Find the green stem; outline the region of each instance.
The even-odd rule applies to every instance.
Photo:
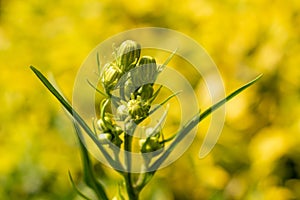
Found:
[[[142,190],[152,178],[154,174],[153,172],[144,172],[139,174],[139,178],[136,184],[136,185],[135,189],[140,192],[142,191]],[[148,168],[147,166],[146,168]]]
[[[139,191],[134,188],[132,181],[132,173],[128,172],[124,174],[124,176],[126,187],[128,198],[131,200],[138,200],[139,198]]]
[[[130,154],[132,149],[132,136],[126,131],[124,134],[124,142],[125,158],[125,166],[127,167],[127,171],[130,172],[131,170],[131,158]]]
[[[125,160],[125,165],[127,168],[127,173],[124,173],[124,178],[125,180],[127,193],[130,200],[138,200],[139,198],[139,191],[136,190],[132,181],[131,164],[131,158],[132,144],[133,134],[135,130],[136,126],[135,122],[131,119],[127,120],[126,119],[125,126],[124,140]]]

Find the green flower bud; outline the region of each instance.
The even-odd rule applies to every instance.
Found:
[[[141,152],[144,153],[148,153],[156,151],[163,148],[163,145],[159,143],[159,141],[157,137],[151,137],[147,139],[142,139],[139,141],[141,148]]]
[[[101,144],[110,144],[112,143],[119,147],[120,147],[120,145],[124,142],[117,136],[115,136],[110,133],[101,133],[99,134],[98,135],[98,139]]]
[[[113,132],[114,131],[117,135],[121,135],[119,134],[123,133],[123,131],[121,127],[117,125],[115,125],[114,128]]]
[[[112,139],[112,135],[109,133],[100,133],[102,134],[98,134],[98,138],[101,144],[109,144],[110,143]]]
[[[123,141],[119,138],[119,135],[124,132],[123,131],[121,127],[117,125],[113,119],[109,115],[105,113],[105,116],[97,121],[97,124],[99,128],[104,133],[99,134],[98,137],[98,138],[102,144],[108,144],[110,140],[110,142],[120,147]]]
[[[117,63],[123,73],[127,72],[131,69],[134,68],[139,59],[141,51],[141,46],[137,42],[130,40],[125,40],[120,46],[117,52]]]
[[[146,129],[145,132],[145,133],[147,137],[154,136],[158,138],[159,138],[161,134],[160,131],[161,130],[156,130],[156,134],[154,131],[154,128],[150,127]]]
[[[123,142],[120,138],[119,136],[114,136],[112,140],[112,143],[119,147],[120,147]]]
[[[150,56],[142,56],[140,60],[138,66],[133,71],[132,69],[131,75],[133,84],[138,87],[149,83],[154,83],[155,80],[157,76],[157,67],[156,62],[154,58]]]
[[[127,104],[128,112],[132,119],[136,120],[137,121],[142,119],[148,116],[148,113],[150,109],[150,105],[146,102],[141,99],[139,95],[137,98],[138,99],[131,99]]]
[[[151,84],[146,84],[139,88],[136,94],[137,95],[142,96],[140,97],[144,100],[147,100],[151,98],[153,94],[154,90]]]
[[[143,56],[140,60],[138,65],[142,68],[142,76],[150,83],[154,82],[155,79],[157,74],[157,68],[156,61],[153,57],[149,56]]]
[[[101,132],[108,132],[112,129],[110,128],[113,127],[113,122],[111,118],[107,115],[106,114],[102,120],[102,118],[97,121],[98,128],[101,130],[103,131]]]
[[[101,78],[102,84],[108,94],[110,94],[111,90],[113,90],[119,80],[119,79],[122,75],[122,71],[113,63],[109,63],[105,65],[101,75]]]
[[[141,147],[141,152],[144,153],[152,152],[151,147],[149,144],[144,144],[146,143],[146,139],[141,139],[139,140],[139,144]]]
[[[150,137],[149,143],[152,148],[152,151],[155,151],[160,149],[164,146],[163,145],[159,143],[159,141],[157,137]]]
[[[117,111],[117,115],[120,120],[123,121],[127,118],[128,114],[128,110],[126,105],[120,105],[119,107],[118,105]]]
[[[153,57],[149,56],[142,56],[139,62],[139,66],[144,65],[152,65],[152,68],[153,66],[156,72],[156,61]]]
[[[104,118],[99,119],[97,122],[98,128],[103,132],[110,133],[114,133],[118,135],[122,133],[123,131],[121,127],[117,125],[113,119],[112,118],[112,117],[105,113],[105,114]]]
[[[98,128],[102,131],[105,132],[110,130],[106,127],[105,122],[104,120],[100,119],[97,121]]]

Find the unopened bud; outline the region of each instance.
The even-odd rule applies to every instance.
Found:
[[[159,141],[157,137],[151,137],[147,139],[141,139],[140,142],[139,141],[141,148],[142,146],[141,151],[143,153],[148,153],[156,151],[163,148],[163,145],[159,143]]]
[[[144,118],[148,116],[148,113],[150,109],[150,105],[146,102],[144,102],[139,95],[137,99],[131,99],[127,104],[128,112],[129,114],[132,118],[133,119],[137,121]]]
[[[127,118],[128,114],[128,110],[126,105],[120,105],[119,107],[118,105],[117,111],[117,115],[120,120],[123,121]]]
[[[97,122],[98,127],[102,132],[111,133],[116,133],[118,135],[122,133],[123,131],[121,127],[117,125],[111,116],[105,113],[105,115],[102,119],[101,117]]]
[[[127,72],[131,69],[134,68],[139,59],[141,51],[141,46],[137,42],[130,40],[125,40],[120,46],[117,52],[117,61],[118,65],[122,71],[123,73]]]
[[[131,73],[132,81],[134,85],[139,87],[145,84],[152,83],[152,84],[154,83],[157,76],[157,67],[156,62],[154,58],[150,56],[142,56],[140,60],[137,67],[134,69],[133,69]]]
[[[154,90],[151,84],[147,84],[145,85],[144,85],[138,89],[137,94],[138,95],[140,95],[142,99],[146,101],[147,100],[148,100],[152,97]]]
[[[106,126],[105,123],[105,121],[101,119],[100,118],[97,122],[98,127],[101,131],[105,132],[109,130]]]
[[[101,79],[103,86],[108,94],[110,94],[111,90],[113,90],[117,83],[118,83],[119,79],[122,75],[122,71],[113,63],[110,63],[106,64],[103,70],[101,75]]]
[[[100,133],[102,134],[98,134],[98,138],[101,144],[109,144],[110,143],[112,139],[112,135],[109,133]]]
[[[112,139],[112,143],[119,147],[120,147],[123,142],[119,137],[120,136],[116,136]]]
[[[113,122],[111,118],[112,117],[110,117],[107,115],[105,115],[103,119],[101,117],[97,122],[98,128],[102,130],[103,132],[107,132],[110,131],[111,127],[113,126]]]
[[[115,125],[114,130],[114,131],[117,135],[121,135],[119,134],[123,133],[123,131],[121,127],[117,125]]]

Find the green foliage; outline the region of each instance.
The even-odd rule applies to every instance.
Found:
[[[100,199],[108,199],[104,188],[102,184],[98,182],[95,176],[89,155],[81,139],[83,135],[82,134],[80,128],[77,124],[78,122],[83,129],[84,129],[97,145],[101,151],[105,156],[112,163],[118,160],[113,160],[99,142],[99,141],[95,139],[95,133],[93,134],[91,130],[78,114],[64,98],[55,88],[38,70],[33,67],[30,67],[33,71],[42,82],[48,89],[58,100],[69,113],[73,116],[74,120],[74,125],[80,145],[81,153],[82,151],[83,168],[83,172],[85,181],[88,186],[94,190],[99,200]],[[150,168],[157,169],[162,162],[166,159],[171,152],[182,139],[188,135],[189,131],[211,113],[244,90],[256,82],[261,76],[257,77],[257,78],[236,90],[227,97],[214,105],[208,109],[203,113],[197,115],[193,118],[179,131],[169,147],[153,164]],[[143,182],[139,184],[132,182],[132,175],[130,172],[120,173],[124,175],[125,180],[129,199],[138,199],[139,194],[142,189],[149,181],[156,171],[151,171],[140,175],[145,177]],[[131,152],[131,137],[132,137],[130,133],[126,133],[124,137],[125,144],[124,145],[124,149]],[[88,198],[80,192],[74,185],[74,182],[69,172],[70,179],[73,185],[81,197]],[[153,136],[149,136],[145,142],[146,143],[142,146],[146,148],[147,141],[152,141]],[[130,170],[130,162],[128,157],[127,160],[126,167]],[[154,142],[149,143],[150,148],[154,148]],[[143,153],[143,148],[141,150]],[[133,185],[137,185],[136,187]]]

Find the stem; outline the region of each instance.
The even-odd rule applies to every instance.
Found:
[[[135,187],[137,191],[141,192],[142,190],[152,178],[154,174],[153,172],[143,172],[139,174],[139,179],[137,180],[136,187]],[[149,166],[145,166],[145,171],[148,167]]]
[[[139,191],[134,188],[132,181],[132,173],[128,172],[124,175],[124,177],[126,186],[127,194],[130,200],[138,200],[139,198]]]
[[[126,120],[125,125],[124,142],[125,158],[125,165],[127,168],[127,173],[124,173],[124,178],[125,180],[127,193],[130,200],[138,200],[139,198],[139,191],[134,188],[134,185],[132,181],[131,164],[131,158],[132,144],[133,134],[135,130],[136,126],[134,120],[130,119],[128,120]]]

